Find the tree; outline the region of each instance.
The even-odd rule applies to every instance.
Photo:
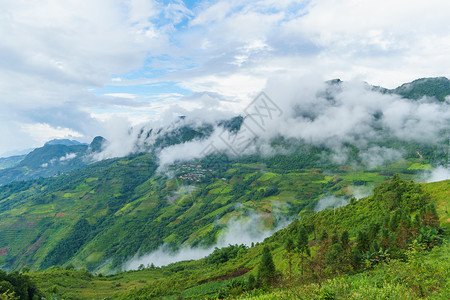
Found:
[[[285,247],[286,252],[285,256],[288,260],[289,268],[289,276],[291,276],[292,272],[292,262],[293,252],[295,248],[293,241],[291,237],[289,237],[286,242]]]
[[[388,228],[384,228],[382,229],[381,240],[381,246],[383,250],[385,250],[389,248],[390,244],[390,235],[389,230]]]
[[[251,276],[250,274],[246,283],[246,290],[249,291],[253,290],[256,286],[256,281],[255,277],[251,274]]]
[[[313,280],[315,280],[319,285],[319,289],[321,286],[321,284],[328,274],[326,258],[328,252],[330,247],[331,240],[327,238],[320,241],[319,247],[315,253],[314,257],[312,258],[305,257],[307,267]],[[302,273],[303,276],[303,270]]]
[[[301,224],[297,237],[297,249],[300,255],[300,261],[299,265],[301,270],[301,275],[304,276],[305,264],[307,260],[307,259],[310,255],[310,250],[308,246],[308,234],[306,228],[302,225]]]
[[[347,249],[349,246],[349,235],[348,231],[343,231],[345,232],[342,232],[341,238],[341,242],[344,249]]]
[[[297,248],[300,253],[305,253],[309,256],[310,255],[310,251],[308,245],[308,234],[306,229],[302,224],[299,229],[298,235],[297,238]]]
[[[328,239],[328,234],[326,230],[324,229],[321,234],[320,238],[319,238],[321,242],[326,241],[324,240]]]
[[[370,245],[369,244],[369,238],[366,232],[362,230],[360,230],[357,235],[356,244],[357,249],[362,253],[368,250]]]
[[[269,285],[273,283],[275,279],[275,267],[272,256],[268,247],[266,245],[263,249],[261,260],[258,268],[257,277],[257,281],[259,285],[263,284],[264,285]]]

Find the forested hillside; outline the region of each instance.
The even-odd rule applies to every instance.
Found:
[[[26,155],[4,158],[0,158],[0,185],[6,184],[11,182],[29,180],[39,178],[55,176],[75,169],[79,169],[92,162],[92,155],[101,150],[101,146],[104,140],[102,137],[96,137],[90,145],[82,144],[76,141],[66,140],[53,140],[46,143],[43,147],[37,148]]]
[[[273,132],[252,133],[245,149],[239,154],[230,142],[242,139],[242,132],[249,132],[250,115],[209,122],[180,117],[165,127],[138,127],[128,130],[126,140],[118,145],[97,136],[89,146],[66,140],[49,143],[25,156],[1,160],[0,187],[0,251],[1,267],[23,282],[17,271],[28,272],[39,282],[44,293],[89,298],[127,295],[131,297],[218,297],[272,293],[306,293],[301,297],[326,296],[322,287],[331,284],[345,285],[341,280],[367,280],[357,276],[372,276],[401,263],[409,271],[414,254],[434,266],[435,260],[425,253],[436,252],[445,257],[444,229],[449,227],[447,207],[449,187],[447,181],[422,186],[412,182],[436,178],[448,162],[448,141],[445,120],[436,120],[430,115],[422,121],[423,114],[447,109],[448,82],[447,78],[419,79],[393,90],[365,86],[353,88],[339,80],[330,81],[305,105],[289,104],[285,119],[275,120]],[[405,276],[398,284],[408,283],[409,288],[391,286],[395,293],[427,296],[445,289],[442,285],[434,291],[427,287],[408,291],[413,284]],[[359,122],[334,129],[353,110],[363,110]],[[376,102],[348,97],[349,91],[363,94]],[[397,117],[398,106],[408,109],[400,121]],[[331,294],[350,296],[330,286]],[[296,128],[287,133],[277,132],[284,126]],[[206,256],[198,261],[170,262]],[[434,283],[444,273],[435,270]],[[328,119],[329,115],[345,116],[341,119]],[[207,145],[212,146],[212,153],[205,150]],[[85,288],[89,282],[96,290]]]
[[[254,156],[243,157],[234,161],[222,156],[172,165],[164,172],[156,172],[157,164],[151,154],[140,154],[118,159],[106,160],[54,178],[12,183],[0,187],[0,241],[4,267],[10,270],[19,269],[26,265],[32,269],[71,264],[93,271],[119,271],[134,255],[152,252],[163,246],[175,252],[182,247],[207,248],[218,242],[220,234],[235,222],[248,222],[256,218],[260,233],[278,227],[284,222],[310,213],[315,210],[347,203],[354,194],[369,193],[372,186],[389,179],[389,174],[401,171],[404,178],[412,179],[418,171],[430,167],[424,159],[401,160],[390,166],[383,166],[376,170],[366,171],[361,167],[341,167],[323,159],[315,161],[314,156],[320,157],[322,152],[318,148],[305,147],[291,155],[277,156],[266,158]],[[318,201],[325,197],[328,201]]]
[[[443,229],[449,226],[448,211],[440,208],[449,205],[450,193],[450,181],[421,185],[402,180],[396,175],[391,180],[378,186],[372,196],[351,202],[346,206],[334,209],[327,209],[294,222],[265,240],[250,247],[243,245],[232,245],[215,251],[202,260],[180,262],[163,267],[143,266],[137,271],[129,271],[107,276],[74,270],[72,266],[63,267],[57,266],[44,271],[27,273],[44,294],[67,298],[100,299],[106,297],[127,299],[170,298],[245,298],[257,297],[263,299],[287,298],[328,299],[354,299],[384,297],[417,299],[430,298],[446,299],[449,293],[450,248],[447,241],[448,237]]]

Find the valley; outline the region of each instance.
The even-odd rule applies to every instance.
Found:
[[[422,122],[411,123],[408,115],[401,128],[392,123],[395,119],[385,108],[387,117],[380,111],[372,110],[359,128],[349,128],[346,136],[322,131],[319,139],[308,142],[305,131],[299,136],[276,134],[255,136],[239,156],[228,147],[205,154],[205,146],[224,141],[223,135],[234,137],[247,128],[248,117],[239,116],[210,123],[179,117],[167,128],[134,128],[128,131],[129,149],[116,157],[117,141],[97,137],[88,145],[66,140],[48,143],[24,156],[2,159],[0,195],[0,257],[3,270],[25,282],[30,279],[45,297],[84,299],[120,298],[147,299],[152,297],[175,298],[259,297],[264,298],[293,297],[319,298],[328,294],[346,298],[371,297],[377,293],[408,293],[412,298],[435,294],[444,295],[447,291],[445,284],[434,290],[430,286],[445,281],[445,265],[437,265],[437,257],[447,257],[449,183],[445,168],[448,158],[448,139],[442,122],[429,134],[434,140],[398,136],[411,124],[420,136]],[[411,82],[414,93],[408,94],[404,88],[390,90],[365,87],[367,95],[413,107],[447,108],[440,95],[446,93],[448,80],[434,79]],[[340,97],[342,82],[332,81],[316,96],[333,110],[348,105]],[[321,112],[295,106],[293,118],[298,130],[319,121]],[[422,271],[433,275],[429,285],[417,285],[411,275]],[[260,272],[264,255],[272,257],[274,270],[269,277]],[[399,264],[412,274],[403,273],[399,286],[389,274]],[[417,255],[430,270],[417,269],[410,255]],[[374,277],[387,283],[386,287],[373,284]],[[436,99],[431,93],[426,84],[435,84]],[[405,99],[390,95],[398,92]],[[412,182],[438,181],[424,184]],[[372,289],[361,291],[368,284]]]
[[[450,1],[260,0],[162,0],[32,1],[0,0],[0,109],[0,300],[227,299],[299,299],[303,300],[372,299],[450,299],[450,35]]]

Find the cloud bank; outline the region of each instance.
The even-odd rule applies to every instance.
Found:
[[[99,157],[106,158],[157,148],[156,142],[158,138],[187,126],[197,130],[208,124],[212,128],[205,138],[199,138],[160,149],[156,152],[161,166],[169,165],[177,161],[189,160],[202,157],[213,152],[223,152],[231,156],[259,153],[263,155],[272,155],[282,150],[271,147],[270,142],[275,138],[282,137],[313,145],[324,145],[333,150],[331,157],[336,163],[345,163],[351,160],[352,153],[346,145],[351,144],[358,148],[358,158],[370,169],[402,158],[405,153],[401,147],[389,148],[389,141],[393,139],[406,142],[417,142],[446,148],[447,139],[444,134],[450,123],[450,106],[448,102],[440,102],[434,99],[424,98],[417,100],[404,99],[398,95],[382,93],[365,83],[356,81],[327,83],[317,78],[279,76],[270,79],[265,87],[263,96],[258,95],[238,112],[204,109],[200,108],[190,111],[173,109],[164,121],[150,123],[130,129],[113,127],[117,138],[110,139],[110,144]],[[238,133],[230,133],[218,124],[223,120],[234,115],[243,115],[243,123]],[[170,122],[175,115],[186,115]]]
[[[43,1],[4,0],[0,5],[1,34],[12,38],[0,40],[0,141],[0,154],[10,151],[36,147],[53,138],[75,138],[87,142],[97,135],[109,136],[111,123],[128,122],[132,125],[158,118],[165,119],[165,113],[177,108],[188,110],[209,106],[216,108],[231,107],[235,113],[241,111],[249,101],[275,77],[281,75],[317,76],[322,80],[338,77],[347,81],[356,79],[391,88],[420,77],[450,76],[450,38],[448,30],[450,2],[434,0],[412,4],[405,0],[356,3],[351,0],[297,0],[205,1],[153,0]],[[404,107],[399,105],[384,113],[404,119]],[[352,122],[345,122],[337,134],[346,133]],[[414,112],[423,119],[428,112],[425,107]],[[337,119],[359,111],[347,110],[336,116]],[[304,128],[316,137],[313,124]]]

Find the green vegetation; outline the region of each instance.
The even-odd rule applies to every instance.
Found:
[[[0,185],[16,181],[29,180],[44,177],[48,177],[84,167],[92,159],[88,156],[96,151],[100,151],[100,145],[104,138],[98,137],[93,140],[90,146],[73,141],[65,140],[54,140],[47,143],[42,147],[35,149],[26,155],[4,158],[0,158]]]
[[[202,260],[181,262],[162,267],[147,266],[137,271],[120,272],[113,275],[93,275],[85,271],[69,268],[53,267],[44,271],[30,272],[30,277],[47,296],[52,295],[65,298],[100,299],[107,297],[123,299],[174,298],[238,298],[277,299],[281,298],[332,299],[390,298],[399,299],[420,299],[427,298],[446,299],[450,294],[450,247],[441,228],[448,226],[449,220],[439,223],[443,217],[441,207],[447,206],[450,199],[450,180],[423,185],[411,183],[394,176],[391,181],[382,184],[375,189],[374,195],[351,203],[335,210],[325,210],[294,222],[286,228],[277,232],[262,243],[253,246],[233,245],[217,250]]]
[[[267,159],[255,156],[248,156],[232,162],[226,157],[212,157],[184,164],[175,164],[168,169],[174,177],[155,172],[157,166],[151,154],[138,154],[123,158],[102,161],[56,177],[31,181],[9,183],[0,187],[0,255],[4,261],[4,268],[11,271],[27,266],[33,270],[49,268],[54,265],[64,265],[72,264],[78,268],[85,268],[91,272],[117,272],[136,252],[145,253],[153,251],[164,245],[173,251],[185,246],[194,247],[207,247],[215,244],[219,234],[232,219],[245,219],[254,213],[263,215],[261,229],[269,229],[277,227],[281,214],[290,218],[305,217],[316,208],[319,199],[325,196],[332,195],[349,201],[354,190],[362,188],[370,190],[372,186],[381,184],[388,178],[389,168],[385,166],[379,170],[364,171],[360,168],[349,169],[326,163],[327,169],[335,169],[325,174],[321,168],[305,169],[308,156],[319,154],[319,149],[301,147],[294,156],[277,156]],[[405,179],[413,179],[411,165],[416,170],[430,162],[413,158],[393,167]],[[289,168],[283,166],[288,162]]]
[[[257,275],[257,279],[256,279],[259,286],[263,286],[272,285],[275,281],[275,265],[273,261],[272,255],[269,249],[266,245],[263,249],[260,263],[259,263]]]
[[[0,269],[0,299],[40,299],[42,295],[36,286],[36,284],[30,280],[29,276],[20,273],[16,271],[8,274]]]
[[[166,298],[308,298],[330,299],[339,298],[449,298],[449,246],[446,241],[450,232],[449,181],[420,185],[411,182],[417,175],[447,162],[447,138],[444,131],[433,144],[400,140],[377,126],[378,136],[360,148],[346,142],[337,150],[324,145],[309,145],[302,141],[278,137],[269,143],[278,154],[267,157],[255,154],[236,158],[219,155],[169,166],[165,173],[156,172],[158,166],[154,155],[162,148],[209,136],[215,127],[211,123],[193,126],[183,125],[169,129],[142,129],[138,138],[146,142],[152,136],[153,143],[146,144],[146,152],[89,164],[91,155],[101,150],[105,141],[99,136],[89,146],[70,141],[53,141],[27,155],[0,159],[0,266],[9,272],[0,272],[0,297],[8,299],[18,297],[32,299],[45,295],[46,299],[92,299],[115,298],[131,299]],[[262,230],[274,229],[287,219],[295,221],[257,245],[230,245],[215,250],[205,258],[157,267],[151,262],[135,271],[122,271],[123,266],[136,255],[148,253],[163,247],[173,252],[185,247],[203,248],[215,245],[224,229],[236,221],[253,220],[256,215],[260,221],[254,226]],[[392,90],[378,89],[386,93],[395,93],[410,99],[419,99],[426,95],[443,102],[450,91],[449,79],[444,78],[420,79]],[[404,157],[379,161],[383,154],[372,153],[371,149],[394,149]],[[243,117],[216,123],[231,132],[237,132],[242,124]],[[383,116],[375,111],[372,121],[377,123]],[[374,195],[357,200],[353,195],[369,195],[372,190]],[[339,164],[333,158],[339,156]]]
[[[439,77],[437,78],[423,78],[412,81],[414,82],[404,84],[390,91],[390,92],[401,95],[405,98],[412,99],[419,99],[424,96],[435,97],[440,101],[445,101],[445,97],[450,94],[450,80],[444,77]]]
[[[18,155],[16,156],[7,157],[3,158],[0,158],[0,170],[14,167],[20,163],[25,157],[25,155]]]

